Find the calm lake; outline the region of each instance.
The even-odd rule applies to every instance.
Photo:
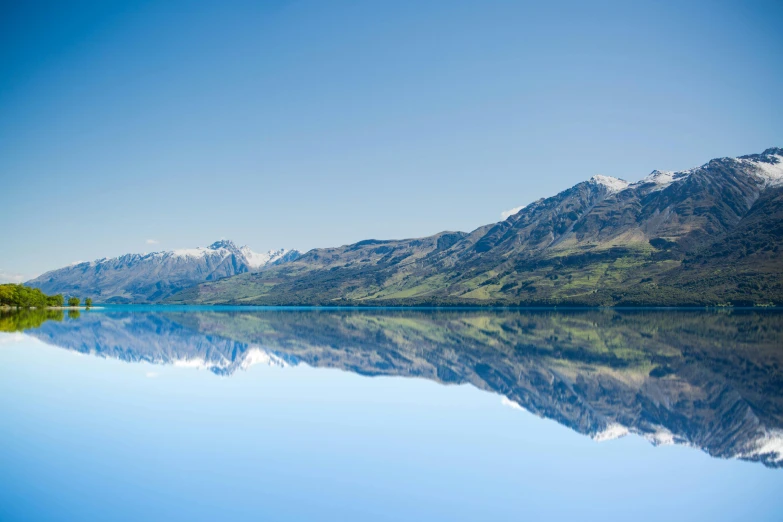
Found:
[[[121,307],[78,312],[0,312],[0,521],[14,521],[451,520],[783,520],[783,313],[779,311],[551,310],[375,310]]]

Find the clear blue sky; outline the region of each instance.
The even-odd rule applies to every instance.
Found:
[[[655,169],[686,169],[716,157],[751,153],[783,144],[783,67],[783,5],[779,2],[615,2],[363,2],[184,2],[4,3],[0,10],[0,207],[0,277],[7,280],[27,278],[74,261],[135,252],[205,245],[224,236],[257,249],[330,247],[363,239],[425,236],[443,230],[468,230],[499,219],[502,211],[554,193],[598,173],[636,180]]]

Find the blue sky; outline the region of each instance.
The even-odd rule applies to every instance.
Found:
[[[443,230],[468,230],[500,219],[501,212],[557,192],[597,173],[636,180],[655,169],[686,169],[716,157],[752,153],[783,144],[783,71],[778,64],[783,53],[783,6],[778,2],[625,2],[590,4],[579,2],[274,2],[72,2],[3,4],[0,11],[0,217],[7,225],[0,234],[0,279],[17,281],[75,261],[136,252],[204,245],[225,236],[257,250],[333,246],[365,239],[425,236]]]

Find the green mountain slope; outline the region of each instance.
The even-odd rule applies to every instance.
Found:
[[[495,304],[518,305],[699,305],[783,303],[783,265],[780,254],[783,207],[783,149],[769,149],[762,154],[713,160],[698,168],[680,172],[657,172],[634,184],[598,175],[553,197],[536,201],[502,222],[480,228],[470,233],[445,232],[426,238],[392,241],[370,240],[337,248],[313,250],[294,261],[257,274],[244,274],[186,289],[165,301],[177,303],[415,305],[419,304],[468,305]]]

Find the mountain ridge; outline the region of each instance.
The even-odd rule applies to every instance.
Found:
[[[310,250],[291,263],[256,274],[244,274],[186,289],[165,300],[171,303],[232,304],[389,305],[567,305],[590,306],[783,304],[781,208],[783,204],[783,148],[770,148],[759,154],[714,159],[700,166],[682,171],[655,171],[635,183],[599,175],[552,196],[532,202],[504,220],[469,232],[443,232],[424,238],[384,241],[365,241],[335,248]],[[743,244],[742,253],[731,266],[721,263],[717,251],[726,248],[726,241],[731,245]],[[739,230],[753,231],[753,236],[736,237]]]
[[[258,254],[246,246],[238,247],[232,241],[221,239],[206,247],[202,247],[137,254],[126,254],[112,258],[103,258],[90,262],[84,262],[51,271],[25,283],[46,292],[91,297],[97,302],[112,303],[146,303],[158,301],[178,291],[203,281],[216,280],[238,274],[252,272],[292,260],[299,256],[299,251],[282,249]]]
[[[654,170],[636,183],[598,174],[552,196],[529,203],[499,222],[487,224],[469,232],[444,231],[427,237],[393,240],[370,239],[337,247],[313,249],[303,254],[283,249],[260,254],[225,239],[206,247],[120,256],[55,270],[26,283],[49,293],[89,295],[97,302],[120,303],[237,304],[272,305],[360,305],[657,306],[783,305],[783,148],[768,148],[763,153],[712,159],[701,166],[679,171]]]

